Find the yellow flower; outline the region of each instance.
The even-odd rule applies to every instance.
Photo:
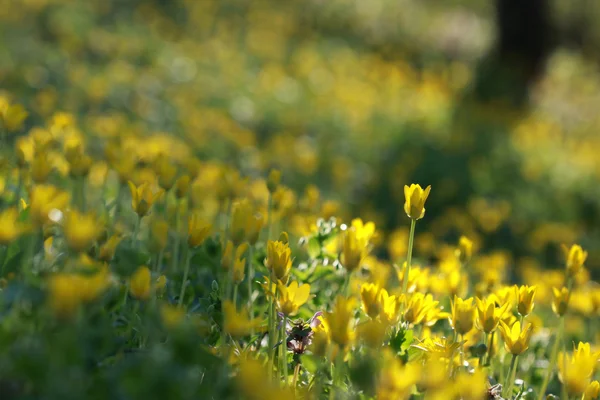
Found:
[[[597,362],[597,358],[576,356],[574,353],[573,357],[561,352],[558,357],[558,375],[559,379],[566,387],[569,394],[579,396],[587,389],[591,382],[591,377],[594,371],[595,366]]]
[[[381,295],[380,297],[381,290],[378,285],[371,283],[366,283],[361,286],[360,293],[364,312],[371,318],[376,318],[379,314],[381,310]]]
[[[6,101],[4,99],[0,99],[0,121],[5,129],[9,132],[13,132],[21,129],[24,122],[28,115],[28,113],[22,105],[18,104],[10,104]]]
[[[87,250],[97,238],[101,232],[102,226],[93,214],[85,214],[74,211],[69,211],[66,216],[63,230],[67,244],[74,252],[81,252]]]
[[[345,269],[350,273],[356,270],[361,264],[364,259],[368,254],[369,249],[368,248],[369,244],[368,240],[368,236],[363,235],[354,227],[350,227],[343,233],[343,245],[341,257],[341,262]]]
[[[154,290],[157,292],[162,292],[165,288],[167,284],[167,279],[165,275],[160,275],[156,280],[154,286]]]
[[[188,245],[191,247],[197,247],[201,245],[206,239],[210,234],[212,230],[212,225],[201,218],[197,213],[193,213],[190,217],[188,221]]]
[[[380,321],[374,320],[370,320],[365,323],[359,326],[358,331],[358,335],[360,339],[364,341],[367,346],[374,348],[381,347],[385,338],[388,325]]]
[[[155,192],[151,189],[150,185],[146,181],[137,187],[133,182],[130,181],[128,182],[131,193],[132,199],[132,207],[135,212],[141,217],[142,217],[148,214],[153,204],[162,194],[162,190]]]
[[[523,353],[528,349],[529,343],[532,333],[532,325],[528,324],[521,332],[521,325],[519,321],[517,321],[510,327],[502,321],[500,321],[499,329],[505,344],[505,349],[513,355],[519,355]]]
[[[168,222],[163,219],[154,219],[150,226],[150,236],[152,247],[159,251],[165,249],[168,242],[169,226]]]
[[[475,315],[475,308],[473,305],[473,298],[471,298],[464,300],[455,295],[452,303],[452,307],[450,321],[452,328],[459,334],[463,335],[470,331],[473,328]]]
[[[484,301],[476,297],[477,311],[477,317],[476,324],[478,329],[488,334],[492,332],[497,328],[500,321],[503,318],[510,306],[510,303],[506,303],[500,307],[496,307],[495,301],[493,296],[488,296]]]
[[[483,370],[479,369],[472,373],[470,373],[463,371],[459,373],[454,382],[454,386],[455,396],[450,397],[464,400],[480,400],[488,398],[487,393],[487,387],[488,387],[486,374]]]
[[[425,208],[424,206],[429,194],[432,186],[428,186],[424,191],[419,184],[411,184],[410,187],[406,185],[404,186],[405,202],[404,209],[409,218],[416,220],[423,218],[425,213]]]
[[[144,266],[141,266],[133,273],[130,279],[130,288],[129,288],[131,295],[137,299],[142,300],[146,300],[150,297],[151,291],[151,273],[148,267]]]
[[[552,305],[552,309],[554,313],[558,316],[563,316],[567,311],[570,297],[570,293],[568,289],[564,287],[560,290],[553,287],[552,290],[553,294]]]
[[[398,321],[401,304],[397,296],[389,295],[385,289],[381,289],[380,295],[381,307],[380,319],[389,325],[395,324]]]
[[[163,304],[160,308],[160,313],[161,319],[163,323],[166,327],[171,329],[175,328],[181,324],[184,320],[186,314],[184,309],[182,308],[167,304]]]
[[[66,144],[65,155],[66,160],[69,164],[69,174],[73,177],[80,177],[87,176],[93,164],[93,160],[87,155],[83,151],[83,147],[81,142],[77,140],[73,141],[73,142]]]
[[[562,246],[566,259],[566,268],[568,276],[572,277],[578,274],[584,266],[584,264],[587,258],[588,254],[587,252],[583,250],[581,246],[576,244],[572,245],[569,249],[564,243]]]
[[[49,278],[49,302],[51,307],[55,313],[62,317],[67,317],[73,314],[83,301],[81,294],[81,279],[75,275],[67,274],[58,274]]]
[[[99,260],[106,262],[110,262],[114,256],[116,249],[122,238],[118,235],[113,235],[100,247],[99,254]]]
[[[51,185],[37,185],[32,188],[30,195],[30,203],[29,207],[32,220],[38,227],[49,221],[49,215],[52,210],[63,210],[69,204],[70,198],[69,194]]]
[[[242,243],[239,247],[234,247],[233,242],[228,241],[223,252],[221,260],[221,268],[228,270],[236,261],[241,260],[243,255],[248,248],[248,243]]]
[[[0,245],[8,245],[15,241],[19,237],[28,230],[26,225],[18,221],[19,213],[17,209],[13,207],[0,212]]]
[[[262,215],[255,213],[253,208],[248,199],[244,199],[233,204],[233,208],[231,222],[231,237],[233,242],[237,245],[246,240],[252,245],[256,243],[263,225],[263,219]]]
[[[346,347],[353,342],[355,335],[354,329],[350,325],[351,321],[353,320],[356,303],[354,298],[346,298],[342,295],[338,295],[334,304],[332,312],[325,313],[325,319],[330,330],[331,340],[342,347]]]
[[[68,317],[74,314],[80,305],[95,300],[110,284],[108,269],[104,268],[91,275],[67,274],[59,274],[51,276],[48,281],[49,299],[50,306],[59,317]]]
[[[235,305],[230,301],[223,301],[223,313],[224,323],[223,328],[225,332],[235,338],[246,336],[253,330],[260,326],[261,321],[257,319],[249,319],[247,311],[243,310],[239,313],[237,313]]]
[[[456,253],[461,263],[464,264],[468,263],[472,256],[473,250],[473,243],[470,239],[465,236],[461,236],[459,240],[458,247],[456,250]]]
[[[521,316],[525,316],[529,315],[533,311],[534,305],[534,299],[536,291],[536,286],[530,286],[524,285],[520,287],[516,286],[515,287],[518,301],[517,306],[517,310]]]
[[[187,175],[182,175],[175,183],[175,194],[178,199],[180,199],[184,198],[187,194],[189,190],[191,178]]]
[[[386,356],[386,362],[381,370],[381,374],[377,383],[376,398],[380,400],[395,400],[408,399],[412,393],[414,385],[418,382],[423,373],[420,365],[416,363],[410,363],[403,365],[396,357]]]
[[[600,393],[600,383],[597,381],[592,381],[588,386],[585,391],[583,395],[582,400],[593,400],[597,399]]]
[[[281,180],[281,171],[276,169],[272,169],[269,173],[267,180],[267,188],[270,193],[274,193],[277,189],[280,184]]]
[[[404,309],[404,320],[409,323],[415,325],[420,324],[432,309],[436,309],[439,302],[434,300],[431,294],[426,295],[420,292],[416,292],[409,296]]]
[[[298,282],[294,281],[287,287],[279,281],[278,286],[278,293],[277,306],[280,312],[287,316],[294,315],[298,312],[299,308],[308,301],[310,294],[310,285],[306,284],[298,285]]]
[[[161,154],[156,159],[153,166],[155,171],[158,176],[158,182],[163,190],[168,191],[172,188],[175,182],[177,175],[177,167],[171,163],[169,159],[165,155]]]
[[[239,372],[235,380],[240,392],[244,394],[243,398],[250,400],[293,400],[297,398],[292,392],[292,390],[275,383],[268,377],[265,367],[259,361],[251,359],[240,360]]]
[[[233,271],[232,279],[233,277],[233,282],[236,284],[242,283],[245,277],[245,269],[246,261],[245,257],[240,259],[236,259],[234,262]]]
[[[45,183],[53,168],[48,158],[48,155],[46,151],[36,151],[33,160],[31,164],[31,176],[33,181],[38,184]]]
[[[281,281],[286,282],[292,265],[291,250],[288,244],[280,241],[273,241],[269,240],[267,244],[267,256],[265,260],[265,266],[269,269],[276,279]]]

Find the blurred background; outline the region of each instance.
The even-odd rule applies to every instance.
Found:
[[[209,163],[230,163],[247,176],[257,176],[274,167],[282,169],[285,183],[301,194],[319,191],[333,215],[374,220],[391,245],[382,254],[394,258],[402,254],[401,243],[406,243],[408,221],[403,211],[403,184],[433,185],[425,219],[418,226],[416,243],[418,255],[434,257],[440,242],[455,242],[462,233],[475,239],[479,247],[487,252],[508,250],[514,266],[539,265],[550,268],[561,265],[560,243],[578,242],[590,251],[588,266],[598,265],[600,174],[599,106],[600,2],[589,0],[297,0],[0,0],[0,89],[31,111],[23,133],[61,111],[72,113],[90,140],[91,152],[101,159],[105,142],[117,139],[126,147],[128,137],[147,135],[149,145],[183,154],[193,152]]]

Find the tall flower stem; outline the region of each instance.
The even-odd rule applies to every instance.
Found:
[[[269,322],[268,327],[269,327],[268,332],[268,356],[268,369],[269,377],[273,378],[272,377],[274,361],[275,345],[275,339],[276,335],[275,330],[276,325],[275,314],[274,310],[275,306],[274,302],[277,294],[277,289],[276,285],[274,290],[273,295],[269,300],[269,311],[268,318]],[[271,270],[271,278],[268,284],[272,285],[274,278],[274,274]]]
[[[298,377],[301,365],[299,362],[295,365],[294,370],[294,372],[292,385],[294,389],[294,394],[296,394],[297,384]]]
[[[416,220],[411,218],[411,224],[410,229],[408,246],[407,253],[406,266],[403,279],[403,284],[402,293],[406,296],[408,289],[408,285],[409,275],[411,267],[414,236],[415,232]]]
[[[284,386],[287,386],[288,382],[288,374],[287,351],[287,339],[286,330],[287,320],[287,316],[284,315],[281,326],[280,331],[280,347],[279,351],[280,363],[280,368],[282,375]]]
[[[187,247],[186,246],[185,263],[184,268],[184,272],[178,303],[178,307],[182,307],[188,275],[189,274],[190,258],[191,260],[189,248]]]
[[[517,363],[518,359],[518,355],[513,354],[511,360],[510,367],[506,378],[505,385],[504,385],[506,389],[503,394],[503,398],[510,398],[516,376]]]
[[[179,211],[179,207],[176,207],[175,211],[176,225],[175,223],[176,229],[175,236],[173,246],[173,250],[171,264],[171,272],[176,271],[179,260],[179,253],[181,234],[181,227]]]
[[[254,312],[252,298],[252,281],[254,278],[253,252],[253,247],[251,244],[249,247],[248,254],[247,277],[247,290],[248,294],[247,307],[249,311],[249,316],[252,320],[254,317]],[[254,335],[254,328],[251,329],[251,335]]]
[[[538,400],[543,400],[545,397],[545,393],[550,380],[553,374],[554,368],[556,364],[558,353],[559,345],[562,341],[564,322],[563,323],[564,317],[560,317],[559,326],[555,337],[555,341],[552,350],[550,361],[541,387],[539,391]]]

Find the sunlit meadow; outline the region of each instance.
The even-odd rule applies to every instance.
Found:
[[[575,52],[557,51],[550,59],[544,76],[531,90],[529,107],[513,107],[500,101],[481,104],[468,98],[478,63],[493,41],[489,7],[474,2],[473,10],[407,0],[254,2],[182,0],[171,8],[167,1],[0,0],[0,371],[0,399],[465,399],[598,399],[600,289],[591,266],[598,262],[600,145],[598,112],[600,73]]]

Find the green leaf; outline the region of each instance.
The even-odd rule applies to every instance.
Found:
[[[392,335],[390,342],[390,347],[399,355],[405,355],[411,345],[413,341],[413,330],[408,330],[400,329]]]
[[[310,373],[314,375],[317,372],[320,362],[317,356],[309,354],[303,354],[300,359],[301,365]]]
[[[123,240],[117,247],[113,261],[114,261],[114,271],[121,276],[128,277],[139,267],[143,265],[148,265],[150,261],[150,255],[146,252],[140,249],[135,248],[128,240]]]
[[[310,258],[313,259],[317,258],[321,253],[321,245],[319,241],[316,237],[312,236],[308,241],[307,246],[307,251]]]

